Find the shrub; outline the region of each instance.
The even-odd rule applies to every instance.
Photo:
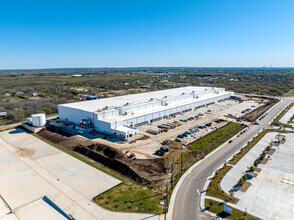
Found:
[[[254,165],[254,167],[257,167],[258,166],[258,162],[259,161],[255,160]]]
[[[255,167],[253,166],[250,167],[250,172],[253,172],[255,169]]]

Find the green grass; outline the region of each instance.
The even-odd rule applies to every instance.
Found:
[[[293,97],[294,95],[294,90],[292,90],[288,92],[283,94],[284,97]]]
[[[236,118],[235,116],[224,115],[225,117],[233,119],[237,119]]]
[[[273,121],[272,124],[275,125],[281,125],[285,127],[290,127],[288,126],[292,127],[290,125],[286,125],[279,122],[279,121],[286,113],[288,111],[294,106],[294,102],[293,102],[285,108]]]
[[[208,207],[210,212],[217,214],[222,212],[224,205],[224,204],[213,200],[205,199],[205,206],[207,209]],[[229,206],[230,205],[225,205],[228,207],[232,208],[232,215],[231,215],[225,218],[227,219],[240,220],[242,220],[244,216],[244,212],[242,212]],[[247,213],[246,216],[246,220],[258,220],[259,218],[252,216]],[[212,207],[210,207],[210,203],[212,202]]]
[[[199,139],[193,143],[190,147],[193,150],[199,152],[205,149],[209,149],[210,153],[212,151],[225,142],[234,136],[244,128],[241,124],[233,122],[231,122],[223,127],[200,139]]]
[[[100,205],[105,208],[113,211],[132,212],[147,213],[160,214],[164,211],[159,203],[164,196],[162,192],[135,184],[130,181],[126,180],[121,184],[110,190],[97,196],[94,201]]]
[[[162,189],[147,187],[142,186],[122,177],[115,174],[103,168],[81,156],[72,151],[59,146],[41,137],[37,134],[32,134],[32,135],[47,143],[60,150],[78,159],[87,164],[108,174],[124,182],[119,185],[96,197],[94,200],[96,202],[103,207],[107,209],[115,211],[130,212],[137,212],[159,214],[163,212],[162,208],[160,204],[159,204],[163,195],[160,190]],[[103,199],[99,199],[102,195]],[[118,200],[118,202],[114,202],[114,200]],[[124,203],[125,200],[128,203]],[[118,207],[114,206],[118,205]],[[110,199],[107,198],[110,197]]]
[[[206,192],[206,195],[218,198],[229,202],[233,203],[237,200],[234,198],[230,198],[230,196],[226,194],[221,191],[218,185],[223,177],[226,173],[227,172],[231,169],[231,166],[227,166],[222,167],[212,179],[210,182]]]
[[[252,149],[257,142],[267,133],[268,133],[268,130],[263,130],[262,132],[257,135],[259,136],[257,136],[249,143],[243,148],[240,150],[238,154],[233,156],[233,157],[228,163],[228,164],[232,164],[233,165],[237,163],[248,151]]]

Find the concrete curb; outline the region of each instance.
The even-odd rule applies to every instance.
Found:
[[[206,192],[208,186],[211,180],[210,179],[214,176],[216,171],[210,176],[209,176],[208,180],[205,184],[201,194],[200,203],[200,207],[202,211],[210,215],[211,215],[211,212],[207,211],[205,208],[205,204]],[[250,142],[261,133],[264,129],[263,128],[259,130],[257,134],[252,137],[252,138],[248,140],[247,144],[246,144],[239,149],[246,147],[248,143],[249,142]],[[263,115],[258,118],[258,120],[265,114],[269,112],[280,103],[280,101],[277,103],[265,112]],[[233,158],[233,156],[240,152],[240,150],[234,152],[231,157],[226,160],[226,162],[227,162]],[[260,217],[257,214],[250,212],[251,213],[247,212],[250,214],[254,216]],[[216,169],[217,170],[218,170],[223,166],[221,166]],[[216,199],[213,199],[217,201],[221,199],[219,199],[215,198]],[[289,104],[281,111],[282,112]],[[266,219],[263,217],[262,215],[262,219]],[[237,135],[233,137],[235,138]],[[280,113],[276,114],[279,115]],[[250,129],[249,126],[248,129]],[[243,129],[244,130],[248,128]],[[274,119],[271,121],[272,122]],[[210,197],[213,198],[215,197]],[[241,210],[243,209],[238,209]],[[234,205],[233,203],[232,205]],[[227,205],[227,202],[226,203]],[[207,213],[208,212],[210,213]]]
[[[197,162],[188,169],[182,176],[176,185],[176,186],[174,189],[170,200],[169,207],[167,215],[167,219],[172,219],[172,214],[173,214],[175,198],[180,186],[184,180],[192,171],[195,168],[200,164],[206,159],[210,157],[213,154],[224,147],[228,142],[227,140],[226,142],[210,153],[204,157],[204,158]],[[199,203],[201,210],[204,210],[205,208],[205,204],[204,206],[205,197],[202,202],[202,199],[203,195],[201,192],[200,205]],[[281,100],[278,102],[264,113],[264,114],[269,112],[281,102]],[[229,140],[232,140],[236,138],[239,133],[249,128],[249,129],[251,128],[247,127],[245,128]],[[205,184],[206,189],[205,187],[202,191],[203,192],[205,192],[207,188],[210,181],[206,181],[209,183]],[[255,136],[249,140],[249,142],[253,140],[263,129],[261,129],[256,136]],[[226,162],[230,160],[233,156],[234,155],[240,151],[239,149],[238,151],[233,154],[232,155]],[[258,119],[262,117],[261,115]],[[218,169],[221,167],[222,167],[221,165]],[[245,147],[247,145],[246,143]],[[213,175],[215,173],[214,171]]]
[[[169,206],[169,210],[171,210],[172,211],[168,211],[167,215],[167,219],[172,219],[173,210],[174,206],[175,198],[180,186],[184,180],[192,171],[195,168],[200,164],[206,159],[208,158],[216,152],[223,148],[229,141],[229,140],[228,140],[220,146],[210,153],[190,167],[182,176],[176,185],[176,186],[173,191],[170,201]],[[249,127],[246,127],[233,137],[230,140],[232,140],[236,138],[239,133],[247,129]]]
[[[284,111],[293,101],[292,101],[284,107],[277,115],[274,119],[269,122],[269,124],[273,124],[272,123],[275,119],[275,118],[281,114],[283,110]],[[273,107],[268,110],[269,111],[270,110],[278,104],[280,102],[276,103]]]
[[[238,211],[245,212],[245,211],[249,214],[257,217],[261,219],[267,219],[264,216],[260,215],[258,215],[248,210],[244,210],[246,209],[235,204],[230,203],[226,201],[213,197],[209,196],[204,197],[207,199],[209,199],[219,202],[223,203],[230,206],[235,209],[240,210]]]

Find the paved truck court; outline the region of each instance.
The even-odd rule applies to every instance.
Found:
[[[42,201],[42,197],[46,195],[51,200],[62,210],[76,219],[140,219],[151,216],[146,214],[125,213],[111,212],[104,209],[92,202],[93,197],[121,183],[121,181],[102,172],[57,149],[20,129],[10,131],[0,132],[0,194],[12,210],[13,214],[5,215],[0,216],[0,219],[13,219],[12,215],[24,220],[31,219],[32,215],[27,215],[33,212],[34,219],[50,219],[50,217],[59,214],[56,210],[49,207]]]

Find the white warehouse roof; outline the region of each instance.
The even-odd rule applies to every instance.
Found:
[[[119,96],[108,98],[92,100],[72,103],[65,104],[59,105],[61,106],[73,108],[87,111],[91,112],[95,112],[106,107],[107,106],[121,107],[127,103],[131,105],[137,104],[150,101],[150,99],[153,99],[154,101],[158,99],[159,100],[165,98],[170,98],[182,95],[184,92],[186,96],[190,93],[194,92],[194,94],[196,94],[215,89],[217,88],[209,87],[198,87],[188,86],[190,87],[186,87],[164,90],[156,91],[137,94],[121,96]]]

